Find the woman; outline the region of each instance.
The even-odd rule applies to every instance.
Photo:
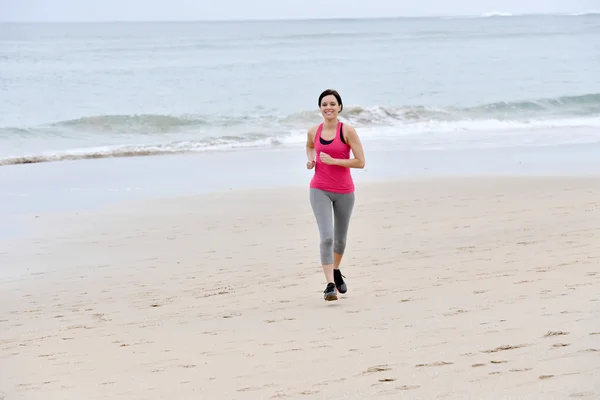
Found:
[[[320,94],[318,102],[324,122],[308,130],[306,146],[307,162],[307,169],[315,169],[314,175],[310,183],[310,201],[318,226],[320,237],[320,257],[327,284],[324,294],[325,301],[337,300],[337,292],[346,293],[347,288],[340,270],[340,265],[345,248],[349,223],[355,201],[353,180],[349,168],[364,168],[365,162],[362,145],[357,133],[353,127],[338,120],[338,115],[343,109],[342,99],[337,91],[329,89]],[[350,151],[352,151],[354,158],[350,158]]]

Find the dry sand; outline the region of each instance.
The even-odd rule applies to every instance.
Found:
[[[3,241],[0,245],[1,268],[47,269],[15,280],[2,280],[0,304],[0,399],[24,399],[277,399],[281,398],[340,399],[600,399],[600,178],[530,178],[454,178],[357,185],[357,199],[343,271],[350,291],[337,302],[324,302],[322,294],[325,284],[318,262],[318,236],[305,188],[231,192],[198,197],[141,202],[79,215],[41,216],[34,221],[54,228],[38,239]]]

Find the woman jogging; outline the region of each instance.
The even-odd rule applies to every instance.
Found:
[[[345,249],[349,223],[354,205],[354,184],[349,168],[364,168],[365,162],[362,145],[356,130],[350,125],[341,123],[338,119],[338,115],[343,109],[342,99],[337,91],[329,89],[320,94],[318,102],[324,122],[309,129],[307,135],[306,149],[308,169],[315,169],[314,175],[310,183],[310,201],[316,220],[320,237],[320,257],[327,284],[324,294],[325,301],[338,300],[337,292],[346,293],[347,288],[340,270],[340,265]],[[354,158],[350,158],[351,150]]]

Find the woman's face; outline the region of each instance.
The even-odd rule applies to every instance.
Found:
[[[337,101],[336,97],[332,95],[329,95],[324,97],[321,101],[320,109],[323,116],[326,120],[333,120],[337,119],[339,113],[341,108]]]

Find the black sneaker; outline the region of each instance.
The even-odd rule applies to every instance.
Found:
[[[337,295],[337,291],[334,283],[328,283],[328,284],[324,292],[324,299],[327,301],[337,300],[338,299]]]
[[[343,294],[347,292],[347,286],[343,279],[344,277],[339,269],[334,269],[334,279],[335,285],[338,291]]]

